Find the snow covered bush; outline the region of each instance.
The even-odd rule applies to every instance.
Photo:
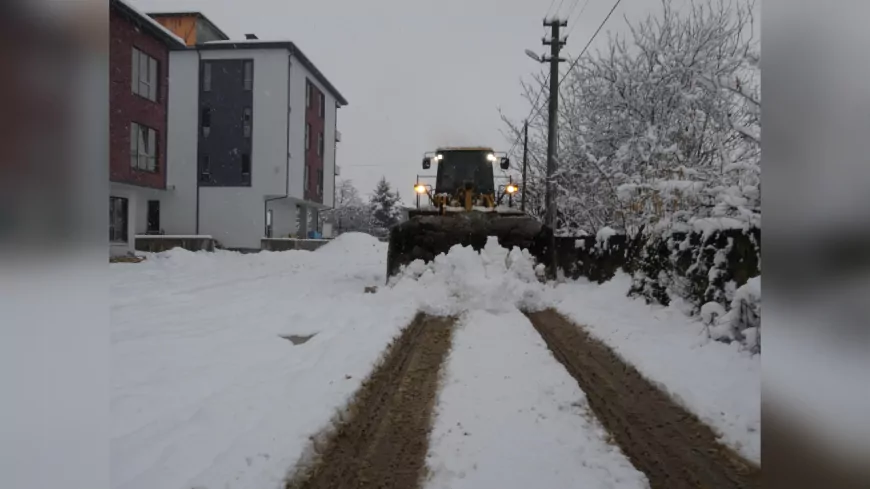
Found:
[[[760,353],[761,348],[760,339],[761,317],[761,280],[760,276],[751,279],[745,284],[736,290],[729,309],[726,313],[720,304],[713,302],[706,304],[702,309],[702,316],[705,311],[716,311],[716,314],[709,317],[704,317],[706,323],[710,325],[710,336],[716,340],[728,342],[736,341],[753,353]]]

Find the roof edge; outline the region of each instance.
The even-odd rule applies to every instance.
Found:
[[[200,50],[255,49],[285,49],[289,51],[291,56],[295,56],[306,69],[311,72],[313,76],[329,90],[336,99],[340,106],[347,106],[348,102],[338,90],[327,78],[292,41],[277,41],[259,40],[251,42],[250,40],[238,41],[227,40],[218,42],[209,42],[188,47],[188,49]]]
[[[177,48],[186,46],[183,40],[179,37],[158,23],[148,15],[140,11],[125,1],[121,0],[110,0],[110,8],[114,7],[123,15],[130,20],[141,24],[143,28],[156,37],[160,39],[171,48]]]
[[[195,16],[198,18],[203,20],[221,36],[226,40],[230,40],[229,36],[205,15],[201,12],[197,11],[181,11],[177,12],[148,12],[147,15],[153,18],[158,17],[185,16]]]

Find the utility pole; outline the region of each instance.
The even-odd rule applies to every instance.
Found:
[[[528,120],[524,120],[524,137],[523,156],[522,179],[521,209],[522,212],[525,212],[525,208],[526,198],[525,192],[527,180],[528,150]]]
[[[543,45],[549,45],[551,49],[550,56],[543,56],[542,62],[550,62],[549,93],[547,163],[546,200],[546,224],[551,232],[550,244],[551,274],[555,278],[556,268],[555,238],[556,224],[556,212],[554,199],[553,176],[556,170],[556,163],[555,159],[557,143],[558,99],[559,73],[559,63],[565,60],[559,56],[561,48],[565,45],[566,41],[560,37],[560,27],[567,27],[567,21],[554,18],[552,21],[544,20],[543,25],[551,28],[551,39],[543,39]]]

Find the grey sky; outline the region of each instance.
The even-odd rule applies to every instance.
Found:
[[[338,127],[343,139],[338,145],[337,160],[343,179],[351,179],[363,194],[368,194],[382,174],[399,190],[406,204],[412,202],[412,187],[423,153],[448,144],[487,145],[504,152],[511,146],[503,135],[498,109],[519,120],[531,110],[521,95],[520,80],[542,67],[524,54],[525,48],[544,53],[542,17],[559,6],[562,17],[574,9],[569,24],[568,56],[578,54],[616,0],[589,0],[581,17],[577,17],[586,0],[438,0],[428,1],[376,0],[132,0],[144,12],[194,10],[202,12],[235,40],[254,32],[262,39],[294,40],[351,103],[338,113]],[[634,21],[661,7],[656,0],[623,0],[592,46],[600,46],[608,31],[625,32],[624,14]],[[675,5],[688,4],[689,0],[674,0]]]

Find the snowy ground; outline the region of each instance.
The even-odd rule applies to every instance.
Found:
[[[111,476],[113,489],[250,488],[276,488],[305,448],[309,436],[323,427],[359,385],[391,338],[416,314],[415,305],[393,300],[390,294],[364,294],[364,286],[383,284],[385,246],[369,236],[350,235],[314,253],[298,251],[244,255],[233,253],[191,253],[179,250],[149,257],[144,263],[111,265],[114,280],[112,313]],[[297,346],[279,336],[315,334],[308,342]]]
[[[605,444],[600,426],[585,413],[585,395],[553,357],[518,308],[539,309],[553,305],[612,347],[630,363],[723,434],[723,440],[757,461],[759,442],[760,361],[726,345],[705,340],[701,327],[674,309],[655,308],[625,297],[624,276],[602,286],[578,282],[551,287],[537,282],[530,256],[517,250],[509,252],[491,243],[482,254],[459,248],[428,265],[414,264],[389,287],[383,287],[386,245],[368,236],[349,234],[314,252],[297,251],[255,254],[170,252],[151,256],[141,264],[112,264],[112,489],[276,488],[306,448],[309,436],[328,426],[331,417],[359,386],[391,338],[421,310],[434,314],[463,315],[465,324],[456,334],[430,446],[431,487],[570,487],[643,487],[644,479],[617,450]],[[280,336],[313,334],[310,340],[297,346]],[[365,286],[379,285],[377,294],[364,294]]]
[[[688,317],[676,307],[648,306],[643,300],[626,298],[631,278],[620,273],[612,280],[602,285],[582,281],[560,285],[550,296],[557,309],[575,322],[584,326],[589,333],[610,346],[625,360],[633,365],[648,379],[658,384],[677,401],[721,434],[721,441],[737,450],[749,460],[760,462],[760,437],[761,367],[760,355],[751,356],[734,344],[729,345],[708,339],[703,324]]]
[[[607,443],[605,431],[592,414],[585,395],[562,365],[557,362],[527,318],[515,309],[511,312],[496,314],[479,310],[468,313],[455,333],[453,348],[448,360],[443,388],[438,402],[427,462],[431,475],[426,489],[567,487],[632,489],[647,487],[646,477],[634,467],[619,449]]]

